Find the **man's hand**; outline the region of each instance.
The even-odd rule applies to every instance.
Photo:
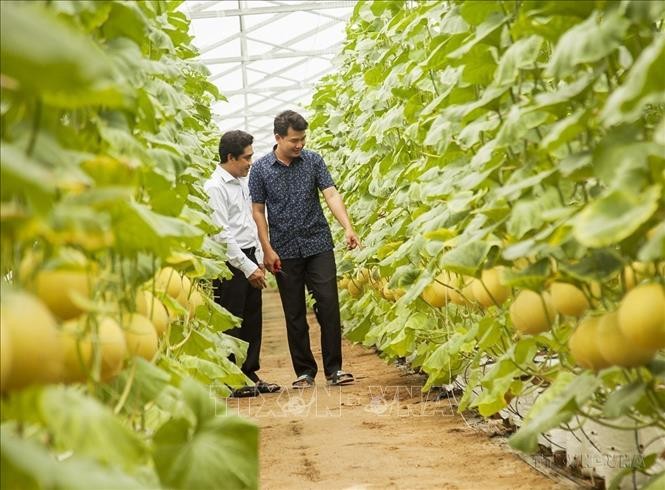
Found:
[[[265,279],[265,274],[261,268],[257,268],[248,278],[248,280],[252,286],[258,289],[264,289],[267,285]]]
[[[280,269],[281,261],[279,255],[272,249],[264,250],[264,264],[267,270],[273,273]]]
[[[350,250],[354,249],[357,247],[361,247],[361,244],[356,234],[353,229],[347,229],[345,232],[345,236],[347,247]]]

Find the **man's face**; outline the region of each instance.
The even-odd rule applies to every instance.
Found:
[[[236,158],[229,154],[229,163],[231,163],[233,172],[229,172],[236,178],[241,177],[246,177],[248,174],[251,166],[253,154],[253,149],[251,145],[247,145],[243,150],[242,154],[241,154]]]
[[[305,144],[306,136],[306,131],[297,131],[290,127],[289,127],[286,136],[275,135],[278,148],[279,148],[280,152],[284,157],[293,159],[299,157]]]

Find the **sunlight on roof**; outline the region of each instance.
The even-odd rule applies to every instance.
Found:
[[[355,5],[354,1],[294,1],[226,0],[222,1],[186,1],[182,9],[192,18],[190,32],[194,37],[193,43],[200,51],[200,59],[211,72],[210,79],[229,100],[213,104],[214,117],[222,132],[232,129],[244,129],[255,136],[254,146],[257,156],[269,151],[274,141],[272,126],[274,116],[282,110],[293,109],[309,117],[306,107],[310,102],[315,83],[323,76],[333,70],[332,60],[339,51],[345,36],[345,25]]]

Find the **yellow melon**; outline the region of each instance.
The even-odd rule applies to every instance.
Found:
[[[3,290],[0,311],[2,329],[11,347],[11,366],[7,375],[3,374],[4,380],[3,389],[8,390],[19,389],[32,384],[39,384],[56,382],[61,380],[64,366],[63,354],[61,349],[56,321],[47,307],[36,297],[29,293],[15,291],[11,292]]]
[[[599,338],[598,326],[599,322],[599,317],[595,316],[590,316],[582,320],[570,338],[568,344],[573,358],[577,365],[589,369],[597,371],[605,368],[610,365],[601,354],[598,346]]]
[[[83,270],[73,270],[63,269],[49,270],[45,269],[38,272],[34,281],[33,287],[36,294],[48,307],[52,313],[62,320],[66,320],[77,317],[84,312],[83,308],[76,303],[75,298],[89,299],[91,295],[91,279],[87,272]]]
[[[434,308],[439,308],[445,305],[447,301],[447,291],[448,287],[445,285],[448,281],[448,275],[444,272],[438,275],[431,283],[426,286],[421,295],[424,301]]]
[[[660,284],[653,283],[638,286],[628,292],[622,300],[618,312],[618,320],[622,333],[632,342],[641,347],[648,349],[657,349],[665,347],[665,291]]]
[[[635,367],[643,365],[650,361],[653,357],[655,353],[656,348],[645,348],[632,343],[623,333],[619,325],[618,312],[613,312],[604,315],[600,318],[598,326],[598,346],[600,353],[605,360],[611,365],[626,367]]]
[[[139,356],[151,361],[158,350],[158,337],[155,327],[149,319],[141,314],[134,313],[123,317],[123,327],[128,351],[131,356]]]
[[[86,316],[81,317],[64,323],[61,330],[61,341],[65,358],[65,381],[71,382],[84,381],[93,370],[94,352],[100,357],[100,379],[104,381],[111,379],[122,369],[124,361],[128,354],[125,337],[122,330],[116,321],[109,317],[101,317],[97,319],[96,323],[90,324]]]
[[[352,297],[357,298],[361,296],[363,291],[362,285],[359,284],[353,279],[348,282],[347,287],[348,292],[349,292]]]
[[[518,294],[515,300],[511,305],[509,310],[511,320],[516,329],[524,334],[534,335],[549,330],[555,318],[556,314],[551,302],[550,296],[547,291],[541,295],[531,290],[522,290]]]
[[[487,307],[497,304],[500,305],[510,296],[511,290],[509,287],[503,285],[501,279],[501,272],[502,268],[497,267],[482,272],[480,281],[474,281],[472,288],[473,294],[475,298],[482,306]]]
[[[149,291],[144,290],[142,291],[138,291],[136,299],[136,312],[146,317],[151,320],[158,334],[161,335],[165,333],[168,327],[169,321],[168,313],[164,304]]]
[[[12,354],[11,341],[7,328],[3,328],[0,323],[0,391],[4,391],[4,388],[6,381],[10,376]]]
[[[554,282],[550,287],[551,297],[553,306],[559,314],[577,317],[581,317],[590,305],[584,293],[578,288],[572,284],[560,282]]]

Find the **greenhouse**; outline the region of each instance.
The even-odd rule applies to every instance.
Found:
[[[7,0],[0,2],[1,174],[0,485],[1,489],[484,489],[665,489],[665,2],[640,0],[188,0]]]

